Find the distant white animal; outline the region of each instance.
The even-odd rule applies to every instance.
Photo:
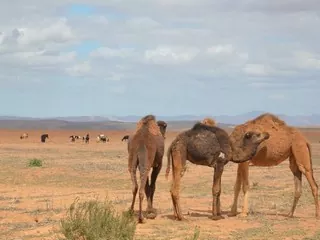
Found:
[[[23,133],[20,137],[20,139],[27,139],[28,137],[28,133]]]
[[[109,142],[109,138],[103,134],[101,134],[97,136],[97,142]]]

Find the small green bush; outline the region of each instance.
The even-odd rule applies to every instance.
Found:
[[[41,167],[42,165],[42,160],[40,159],[32,158],[34,159],[30,159],[29,162],[28,166],[31,167]]]
[[[185,239],[187,240],[198,240],[200,235],[200,230],[198,226],[196,227],[195,228],[194,233],[192,237],[190,238]]]
[[[97,200],[92,200],[83,202],[79,202],[79,198],[76,198],[67,211],[67,216],[60,221],[60,230],[64,238],[59,238],[66,240],[77,240],[81,239],[86,240],[132,240],[134,236],[136,228],[136,222],[134,216],[128,211],[121,214],[116,214],[112,204],[110,201],[101,202]]]

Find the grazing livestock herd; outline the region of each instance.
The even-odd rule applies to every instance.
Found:
[[[89,143],[90,137],[89,133],[86,134],[86,135],[82,137],[78,135],[73,135],[69,136],[69,138],[71,142],[75,142],[76,140],[83,139],[81,140],[85,143]],[[105,135],[103,134],[99,134],[97,137],[97,142],[105,142],[103,143],[109,142],[109,138]],[[46,139],[49,139],[49,135],[47,134],[42,134],[40,137],[40,141],[43,143],[47,142],[46,141]],[[23,133],[20,137],[20,139],[27,139],[29,135],[27,134],[29,133]]]
[[[287,217],[293,217],[302,189],[302,174],[306,177],[311,189],[314,198],[316,218],[320,218],[320,207],[318,197],[318,186],[314,178],[312,165],[311,146],[301,132],[296,128],[288,125],[276,116],[270,113],[266,113],[235,127],[230,135],[224,130],[218,127],[215,121],[210,118],[206,118],[196,123],[189,129],[178,134],[168,147],[167,154],[167,164],[165,176],[167,180],[172,167],[172,183],[170,191],[173,207],[174,217],[178,220],[184,220],[181,208],[179,195],[181,180],[186,170],[186,160],[194,164],[213,168],[212,193],[212,218],[216,220],[222,219],[220,198],[221,192],[221,180],[225,165],[229,162],[233,162],[238,166],[234,188],[234,199],[229,216],[236,216],[238,197],[242,187],[244,196],[241,216],[248,216],[249,170],[250,165],[265,167],[278,165],[285,160],[289,158],[290,168],[294,177],[294,183],[295,191],[292,205]],[[121,141],[127,141],[128,167],[132,184],[132,200],[130,209],[133,213],[137,192],[139,197],[138,223],[144,222],[144,217],[142,213],[142,207],[144,196],[146,196],[147,202],[146,218],[152,219],[156,217],[156,211],[153,207],[153,202],[157,178],[162,168],[165,148],[165,137],[167,129],[167,123],[163,121],[157,121],[155,115],[146,115],[138,121],[134,132],[130,135],[124,135]],[[109,138],[103,134],[99,134],[96,139],[97,142],[109,142]],[[49,134],[42,134],[40,140],[44,143],[49,138]],[[89,143],[90,138],[89,133],[82,137],[83,142]],[[77,135],[73,135],[69,137],[72,143],[81,138]],[[19,139],[28,139],[28,133],[23,133]],[[140,180],[138,185],[137,174],[136,174],[138,168],[140,173]],[[151,177],[148,179],[152,167]]]

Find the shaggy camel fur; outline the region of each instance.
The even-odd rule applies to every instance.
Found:
[[[205,118],[200,122],[209,126],[216,126],[217,124],[215,120],[211,118]]]
[[[132,190],[133,196],[132,203],[130,209],[132,212],[134,209],[135,200],[138,190],[138,186],[136,174],[137,167],[139,168],[140,176],[139,201],[139,218],[138,216],[139,223],[143,223],[144,219],[142,212],[142,204],[145,192],[147,198],[148,204],[147,210],[148,218],[155,218],[156,213],[153,207],[153,198],[155,190],[157,177],[161,169],[164,152],[164,139],[165,129],[162,133],[159,125],[164,126],[166,130],[166,123],[162,121],[156,122],[155,116],[151,115],[147,115],[138,122],[136,131],[133,135],[129,137],[128,146],[129,157],[128,158],[128,169],[130,173],[133,186]],[[153,168],[151,176],[151,183],[149,186],[149,178],[148,176],[151,168]]]
[[[259,146],[257,151],[250,161],[238,165],[236,182],[234,188],[234,199],[230,215],[234,217],[237,213],[237,204],[241,186],[244,194],[243,207],[241,215],[246,217],[248,213],[248,204],[249,182],[248,178],[249,172],[249,164],[255,166],[276,166],[288,158],[290,163],[290,168],[294,177],[295,192],[292,206],[288,216],[293,217],[294,212],[302,191],[302,173],[304,174],[308,181],[312,191],[315,203],[315,214],[318,219],[319,217],[318,187],[313,175],[313,172],[311,156],[311,147],[301,132],[297,129],[288,125],[273,114],[268,113],[258,116],[258,117],[243,124],[236,126],[230,136],[231,141],[233,142],[235,146],[240,146],[241,142],[240,142],[246,132],[260,130],[266,131],[270,134],[270,138]]]
[[[170,171],[170,165],[172,165],[172,173],[173,179],[171,189],[170,191],[174,210],[174,215],[177,220],[183,220],[179,199],[180,183],[182,177],[185,171],[186,160],[188,160],[194,164],[206,166],[215,168],[214,169],[212,192],[213,197],[212,210],[213,219],[217,220],[223,218],[221,215],[220,204],[221,182],[221,178],[225,164],[229,161],[241,162],[249,160],[256,150],[258,145],[263,141],[268,138],[268,134],[259,132],[248,132],[246,136],[243,154],[235,160],[233,158],[232,149],[227,132],[217,127],[198,122],[191,129],[183,132],[178,135],[171,144],[168,149],[167,156],[168,163],[166,171],[166,179]]]

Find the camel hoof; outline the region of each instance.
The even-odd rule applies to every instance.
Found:
[[[185,217],[181,216],[177,216],[174,218],[178,221],[187,221],[187,219]]]
[[[228,217],[233,217],[237,216],[237,212],[230,212],[229,214],[228,212]]]
[[[139,224],[144,224],[146,221],[145,222],[144,218],[139,218],[138,221]]]
[[[154,208],[147,208],[146,211],[148,213],[152,213],[156,214],[157,212],[158,211]]]
[[[149,219],[155,219],[157,215],[155,212],[148,212],[146,217]]]
[[[238,216],[241,218],[245,218],[249,215],[246,213],[242,213]]]
[[[211,219],[216,221],[217,220],[225,219],[224,218],[224,217],[220,215],[213,215],[211,218]]]
[[[287,216],[289,218],[293,218],[293,213],[288,213]]]

